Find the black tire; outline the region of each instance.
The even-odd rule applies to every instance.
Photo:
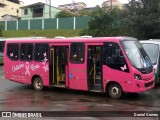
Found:
[[[38,77],[36,77],[33,82],[34,89],[38,91],[42,91],[44,87],[43,84],[42,79]]]
[[[109,85],[108,89],[108,93],[111,98],[118,99],[122,97],[123,93],[122,89],[120,85],[116,83],[113,83]]]

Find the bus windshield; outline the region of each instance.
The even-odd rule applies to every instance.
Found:
[[[157,62],[158,57],[159,45],[158,44],[146,43],[142,43],[142,45],[144,49],[149,57],[153,65],[155,65]]]
[[[144,68],[150,68],[152,66],[149,58],[143,48],[141,44],[137,41],[122,41],[122,45],[132,65],[138,69],[141,70],[143,69],[144,72]]]

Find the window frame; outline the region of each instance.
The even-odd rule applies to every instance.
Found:
[[[28,9],[26,7],[24,10],[24,15],[28,15]]]
[[[33,61],[34,59],[34,44],[32,43],[21,43],[20,46],[19,50],[20,48],[19,52],[20,50],[19,56],[19,60],[22,61]],[[32,59],[31,60],[27,59],[26,60],[27,56],[28,50],[27,52],[28,48],[28,45],[32,45]],[[25,44],[27,48],[26,47],[25,54],[25,59],[21,59],[22,49],[21,50],[21,45],[22,45]]]
[[[129,73],[130,72],[127,61],[125,55],[122,51],[123,51],[118,43],[114,42],[105,42],[104,45],[103,52],[103,65],[105,65],[112,69],[124,72]],[[119,68],[124,66],[122,65],[124,64],[120,63],[122,64],[117,64],[116,62],[112,63],[106,63],[106,60],[105,61],[104,58],[105,60],[107,56],[106,54],[107,44],[110,44],[108,43],[113,44],[114,44],[113,48],[114,46],[114,52],[117,50],[119,50],[119,56],[118,54],[119,58],[122,57],[124,58],[125,64],[124,65],[126,64],[127,69],[125,70],[127,71],[123,71]],[[113,49],[112,51],[112,59],[111,57],[112,61],[115,54],[113,54]],[[117,60],[118,57],[114,58]]]
[[[85,52],[86,46],[85,48],[85,43],[81,42],[76,42],[78,43],[71,43],[70,46],[70,63],[75,64],[84,64],[85,60]],[[78,54],[77,57],[77,61],[73,61],[72,58],[73,53],[72,50],[72,45],[76,45],[76,48],[79,48],[79,45],[83,45],[82,46],[84,50],[82,52],[83,57],[83,61],[79,62],[81,61],[78,61],[79,51],[77,49]]]
[[[12,61],[18,61],[20,56],[19,55],[19,51],[20,47],[19,49],[19,43],[8,43],[7,46],[7,50],[6,54],[8,58]],[[13,58],[13,59],[8,55],[8,51],[9,45],[13,45],[15,49],[15,45],[18,45],[18,54],[16,55],[18,55],[17,59]],[[14,49],[13,51],[15,52]]]
[[[50,48],[48,43],[35,43],[34,48],[34,53],[33,57],[34,55],[33,60],[36,62],[41,62],[45,60],[43,59],[37,60],[36,57],[35,53],[36,55],[36,46],[38,45],[42,45],[40,46],[45,45],[46,45],[48,50],[47,53],[48,56],[47,57],[48,61],[47,62],[49,61],[49,50]],[[42,53],[42,48],[41,51]]]
[[[44,8],[42,7],[38,7],[40,8],[34,8],[32,14],[33,12],[32,17],[34,18],[43,17],[44,15]],[[42,12],[39,12],[40,11]]]

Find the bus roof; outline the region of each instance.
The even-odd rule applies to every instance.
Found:
[[[19,43],[19,42],[23,43],[27,42],[31,41],[29,42],[44,43],[50,42],[63,43],[78,42],[102,42],[109,41],[113,41],[122,40],[120,41],[129,40],[138,40],[132,37],[101,37],[85,38],[78,37],[74,37],[72,38],[58,38],[60,39],[56,38],[49,38],[51,39],[43,38],[41,39],[37,38],[39,39],[28,38],[24,39],[26,38],[20,39],[22,38],[16,39],[17,38],[11,39],[7,39],[6,42],[13,43]]]
[[[12,40],[15,39],[13,40],[17,40],[20,39],[18,40],[27,39],[47,39],[47,37],[40,37],[42,36],[38,37],[30,36],[32,37],[16,37],[10,38],[0,37],[0,41]]]

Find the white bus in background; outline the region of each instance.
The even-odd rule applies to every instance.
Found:
[[[152,39],[148,40],[141,40],[140,42],[142,45],[144,49],[148,55],[154,67],[155,75],[155,82],[156,84],[160,83],[160,39]]]
[[[0,38],[0,64],[3,64],[3,57],[4,53],[3,55],[4,51],[5,39],[6,38]]]

